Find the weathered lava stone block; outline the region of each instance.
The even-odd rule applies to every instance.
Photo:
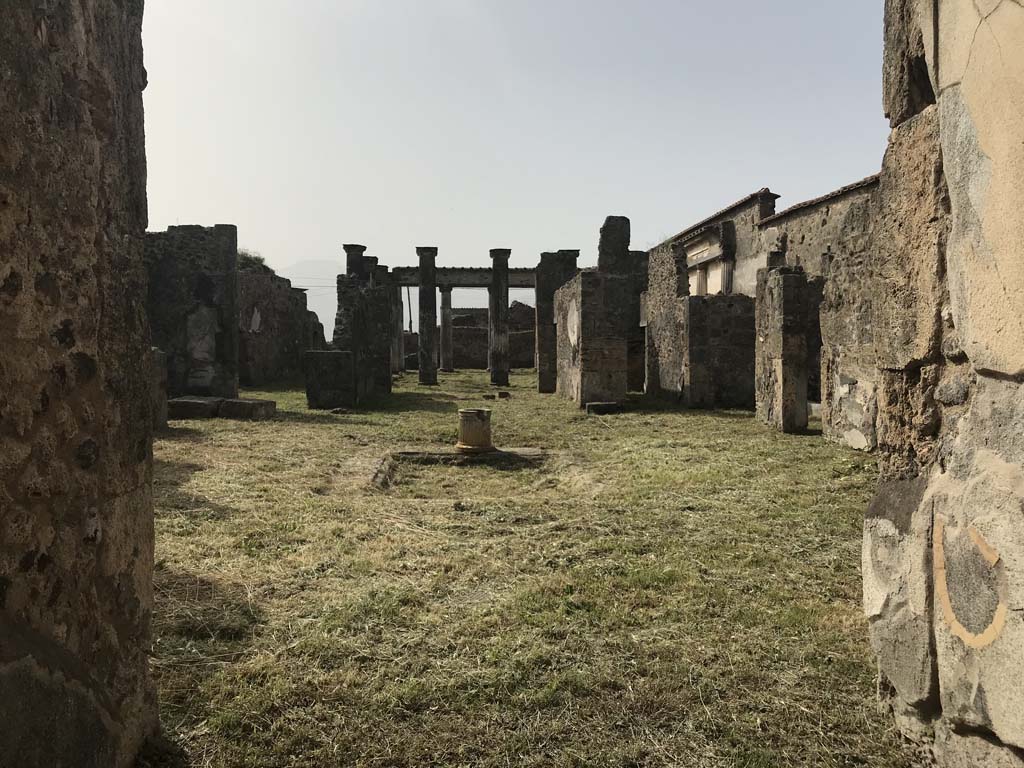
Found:
[[[338,351],[308,351],[304,357],[304,367],[308,408],[315,410],[329,410],[342,407],[355,407],[358,401],[353,353]]]
[[[133,764],[142,741],[158,727],[156,698],[148,667],[153,606],[152,374],[150,334],[144,307],[146,281],[142,249],[147,213],[142,91],[146,83],[141,36],[143,3],[115,0],[3,3],[0,22],[0,365],[0,764],[29,768],[124,768]]]

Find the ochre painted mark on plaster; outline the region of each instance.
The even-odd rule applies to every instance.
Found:
[[[945,620],[952,634],[962,640],[967,646],[976,650],[981,650],[993,644],[1005,628],[1008,612],[1005,589],[1001,589],[1000,599],[991,622],[985,630],[979,634],[973,633],[965,627],[957,617],[949,594],[945,553],[945,521],[938,517],[935,522],[933,535],[935,592],[942,607]],[[995,567],[1000,558],[998,553],[973,526],[968,526],[968,533],[972,541],[990,567]]]

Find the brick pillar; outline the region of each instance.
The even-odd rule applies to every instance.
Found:
[[[538,392],[543,393],[555,393],[557,388],[557,329],[555,323],[554,297],[556,291],[572,279],[577,274],[578,250],[562,250],[557,252],[549,252],[541,254],[541,260],[536,271],[536,286],[535,290],[536,316],[535,330],[536,348],[536,365],[538,377]]]
[[[786,433],[800,432],[806,429],[808,421],[808,351],[807,347],[808,297],[808,281],[804,270],[798,266],[759,269],[757,281],[756,312],[757,331],[756,354],[756,410],[759,421]]]
[[[489,351],[488,360],[492,385],[508,387],[510,367],[509,344],[509,283],[508,266],[510,254],[510,249],[491,249],[490,254],[492,261],[492,280],[489,298]]]
[[[346,244],[342,246],[346,255],[346,275],[360,280],[364,280],[368,278],[365,265],[364,254],[367,246],[355,244]]]
[[[452,303],[452,287],[443,285],[440,289],[441,295],[440,355],[441,368],[442,372],[454,372],[453,322]]]
[[[418,247],[416,251],[419,258],[420,279],[419,284],[419,383],[425,385],[434,385],[438,384],[437,373],[437,328],[436,265],[437,247]]]

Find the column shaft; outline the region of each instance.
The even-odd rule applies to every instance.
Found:
[[[454,372],[454,351],[452,297],[452,288],[444,285],[441,289],[441,314],[440,337],[440,351],[441,371],[446,372]]]
[[[422,248],[417,248],[420,270],[419,303],[419,383],[425,385],[434,385],[438,384],[437,373],[437,328],[436,269],[437,248]]]
[[[489,363],[491,383],[497,386],[508,386],[510,369],[509,340],[509,278],[508,269],[510,249],[492,249],[490,253],[492,260],[492,278],[489,305]]]

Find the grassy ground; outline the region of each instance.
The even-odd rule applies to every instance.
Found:
[[[308,412],[300,391],[264,393],[278,400],[279,419],[267,423],[180,422],[156,443],[157,556],[154,665],[165,732],[182,752],[148,759],[151,765],[230,766],[894,766],[911,766],[911,759],[874,703],[873,668],[859,607],[859,526],[875,471],[866,457],[826,444],[820,437],[774,435],[746,414],[643,409],[611,417],[586,417],[561,398],[536,395],[533,376],[515,375],[510,400],[492,403],[496,443],[546,448],[551,454],[543,465],[518,468],[401,465],[390,490],[376,490],[369,482],[382,453],[400,447],[440,447],[454,443],[457,407],[483,406],[484,374],[446,375],[440,388],[419,388],[410,376],[379,410],[340,415]]]

